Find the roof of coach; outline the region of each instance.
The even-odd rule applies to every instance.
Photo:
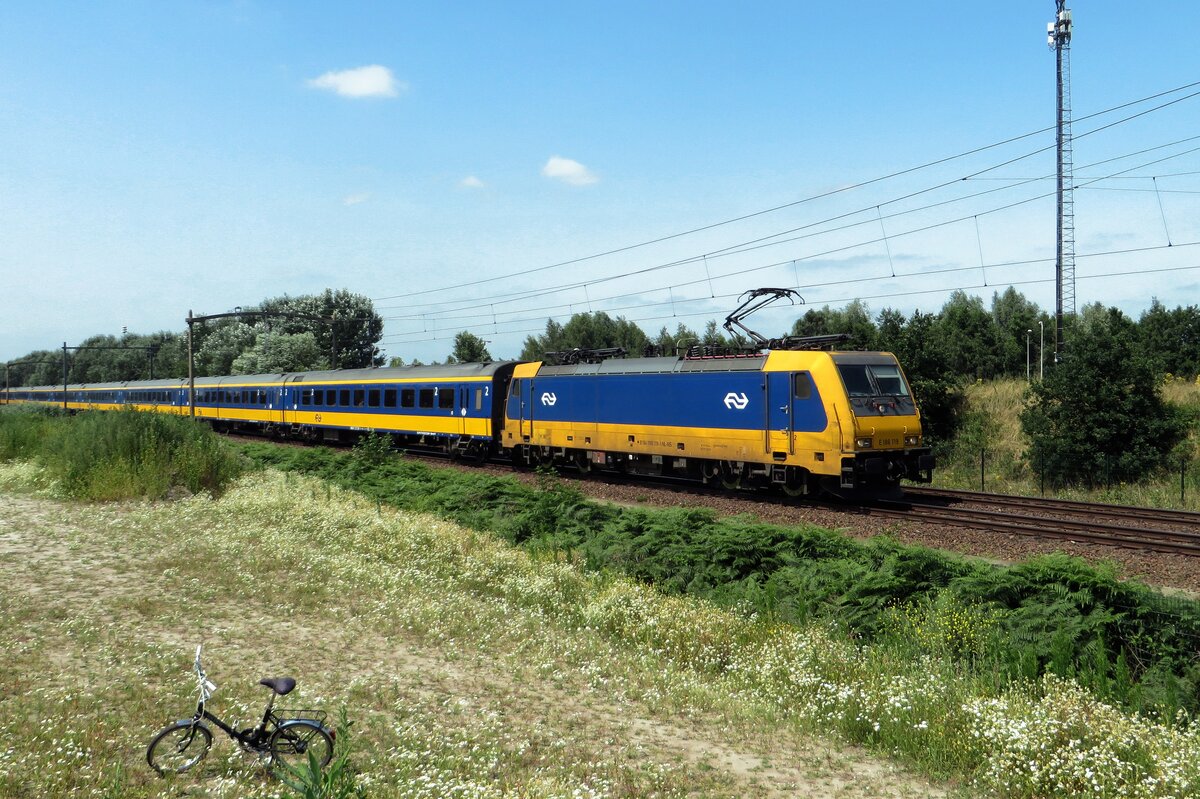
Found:
[[[497,361],[495,362],[436,365],[328,370],[322,371],[276,374],[242,375],[219,378],[223,384],[281,383],[285,381],[292,383],[340,383],[433,380],[453,378],[469,378],[492,377],[503,368],[517,362],[511,361]]]
[[[291,383],[308,382],[385,382],[391,380],[434,380],[452,378],[491,377],[505,367],[518,363],[514,361],[495,361],[497,362],[417,366],[330,370],[311,372],[195,377],[195,386],[281,384],[286,379]],[[68,391],[91,390],[135,390],[188,388],[188,379],[184,377],[152,380],[75,384],[68,385]],[[62,390],[62,384],[54,385],[13,387],[14,391],[19,389]]]

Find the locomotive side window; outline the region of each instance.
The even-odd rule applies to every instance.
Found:
[[[419,407],[424,408],[434,408],[434,389],[430,388],[425,388],[419,390]]]
[[[455,388],[443,386],[439,388],[438,397],[438,407],[442,409],[454,408]]]
[[[807,373],[798,373],[794,375],[794,395],[795,399],[809,399],[812,394],[812,384],[810,375]]]
[[[383,393],[383,403],[385,408],[395,408],[397,405],[397,393],[395,389],[385,389]]]
[[[401,389],[401,407],[406,408],[411,408],[415,407],[415,389]]]

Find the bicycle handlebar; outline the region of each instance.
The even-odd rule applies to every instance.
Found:
[[[196,651],[193,667],[197,680],[197,685],[200,695],[200,702],[205,702],[214,694],[217,688],[216,684],[208,680],[201,661],[201,653],[202,645],[198,645]]]

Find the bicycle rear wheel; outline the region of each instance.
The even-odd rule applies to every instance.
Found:
[[[147,763],[160,775],[183,773],[197,764],[206,756],[212,743],[212,735],[205,726],[188,720],[176,722],[157,733],[147,748]]]
[[[315,721],[306,719],[298,719],[285,722],[273,732],[268,742],[271,769],[303,768],[308,762],[310,754],[315,756],[318,764],[322,769],[329,763],[332,757],[334,744],[333,738],[325,728]]]

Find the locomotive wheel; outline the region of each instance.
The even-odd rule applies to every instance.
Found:
[[[722,462],[720,466],[720,483],[722,487],[728,490],[735,490],[741,487],[742,474],[741,470],[726,462]]]
[[[793,498],[799,498],[807,495],[806,487],[805,485],[792,482],[787,482],[781,485],[781,489],[786,496]]]

